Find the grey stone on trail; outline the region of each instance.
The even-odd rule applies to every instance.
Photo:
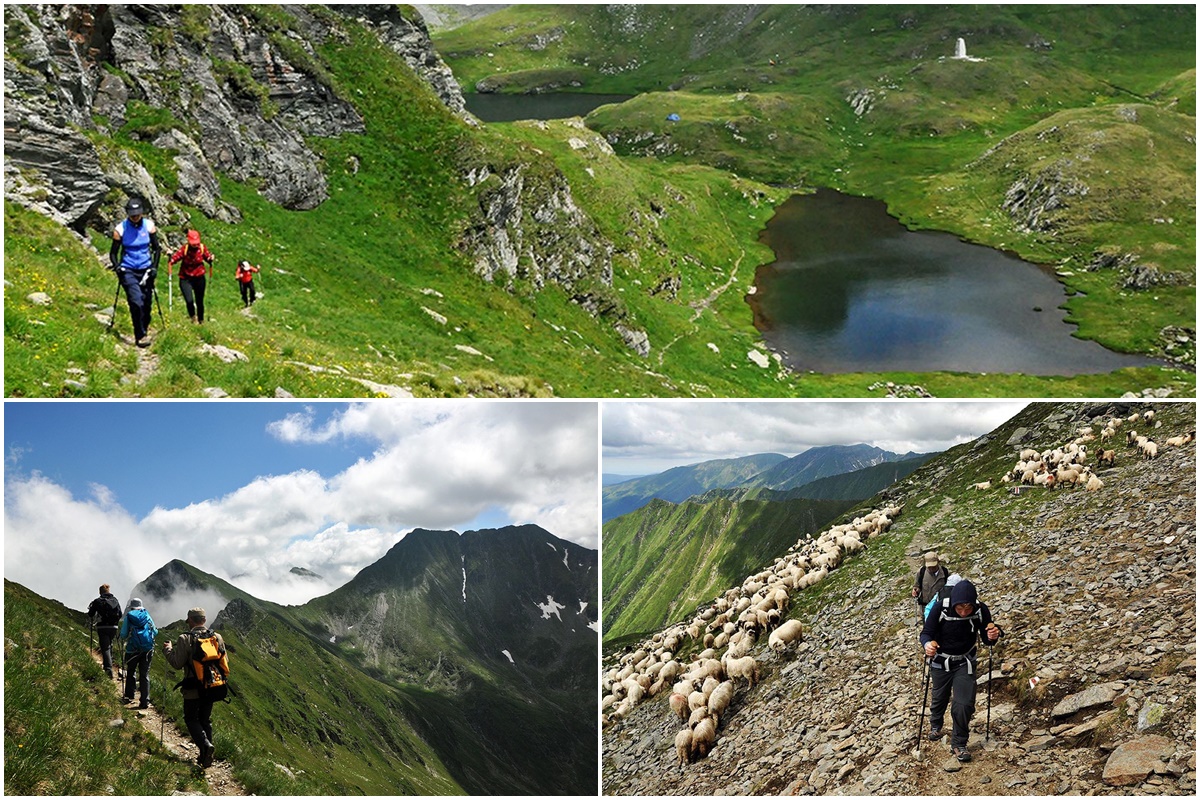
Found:
[[[1082,692],[1065,697],[1055,706],[1052,712],[1052,717],[1057,718],[1070,716],[1085,709],[1111,704],[1117,696],[1116,690],[1110,685],[1105,684],[1088,688]]]

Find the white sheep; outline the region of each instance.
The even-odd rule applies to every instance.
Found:
[[[683,766],[689,761],[691,752],[692,730],[685,728],[679,731],[675,738],[675,747],[679,765]]]
[[[973,485],[973,488],[980,491],[985,490],[992,488],[992,485],[990,480],[982,482]]]
[[[725,671],[731,681],[737,679],[745,679],[751,687],[759,680],[759,673],[757,662],[751,655],[738,658],[727,657],[725,661]]]
[[[1096,491],[1103,487],[1103,482],[1096,475],[1092,474],[1088,479],[1085,488],[1088,491]]]
[[[710,716],[717,720],[719,726],[719,721],[731,704],[735,691],[734,685],[732,681],[723,681],[714,691],[710,696],[709,700],[708,709]]]
[[[786,649],[794,642],[802,641],[802,627],[799,620],[791,619],[785,622],[776,629],[770,636],[768,644],[772,649],[780,652]]]
[[[691,746],[690,753],[693,758],[698,757],[703,759],[711,750],[716,738],[716,727],[711,717],[706,717],[691,732]]]

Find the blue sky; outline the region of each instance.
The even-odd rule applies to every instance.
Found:
[[[28,474],[36,470],[77,496],[90,495],[92,483],[105,484],[119,504],[136,517],[145,516],[154,506],[179,507],[228,494],[262,476],[311,469],[327,476],[339,473],[361,457],[369,457],[377,443],[364,439],[337,439],[317,445],[283,441],[269,433],[266,426],[282,416],[280,404],[257,402],[199,403],[191,402],[5,402],[5,468]],[[334,413],[346,409],[346,403],[307,403],[316,422],[324,425]]]
[[[213,402],[5,402],[4,576],[77,609],[86,606],[99,582],[111,582],[118,596],[175,557],[229,581],[261,598],[288,603],[303,602],[343,584],[416,527],[465,531],[533,523],[561,538],[595,549],[598,545],[598,414],[595,402],[387,401],[351,403]],[[290,577],[291,567],[304,567],[325,577],[323,585]]]

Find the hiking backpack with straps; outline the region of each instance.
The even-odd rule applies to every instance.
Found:
[[[119,624],[121,617],[121,610],[119,602],[114,596],[110,595],[100,596],[96,612],[99,619],[99,624],[109,626],[114,626]]]
[[[129,639],[128,649],[132,652],[144,653],[153,651],[154,647],[155,637],[158,631],[145,614],[138,614],[128,613],[127,618],[127,628]]]
[[[224,644],[219,640],[214,632],[208,629],[202,629],[192,633],[192,646],[190,671],[176,686],[200,691],[205,700],[219,701],[225,699],[228,691],[229,666]]]

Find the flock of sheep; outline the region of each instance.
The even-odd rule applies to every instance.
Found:
[[[1157,457],[1159,447],[1156,442],[1132,429],[1132,425],[1143,424],[1152,430],[1160,424],[1155,421],[1155,411],[1149,410],[1142,413],[1135,413],[1125,418],[1109,416],[1097,436],[1094,425],[1077,429],[1075,438],[1064,446],[1040,452],[1031,448],[1022,450],[1015,466],[1000,479],[1001,483],[1018,482],[1022,484],[1054,488],[1070,485],[1076,486],[1083,485],[1088,491],[1097,491],[1105,485],[1087,463],[1089,459],[1088,444],[1099,438],[1100,444],[1093,454],[1098,467],[1115,465],[1116,449],[1103,449],[1106,442],[1119,436],[1118,430],[1125,422],[1131,426],[1125,437],[1127,447],[1137,446],[1144,458],[1151,459]],[[1180,447],[1195,440],[1195,430],[1186,434],[1165,439],[1165,446]],[[991,480],[972,485],[978,490],[992,489]]]
[[[689,623],[680,623],[661,631],[621,658],[603,677],[602,723],[605,728],[629,714],[642,701],[667,693],[670,707],[683,724],[674,741],[680,765],[707,755],[716,741],[718,727],[733,702],[740,681],[752,687],[759,678],[759,665],[750,650],[766,634],[770,648],[781,653],[802,640],[801,623],[794,619],[784,620],[792,593],[817,584],[848,555],[863,549],[865,541],[887,531],[902,508],[895,506],[874,510],[848,523],[832,527],[814,538],[802,538],[770,567],[746,578],[740,586],[729,589],[700,611]],[[688,640],[704,645],[685,667],[674,655]]]

